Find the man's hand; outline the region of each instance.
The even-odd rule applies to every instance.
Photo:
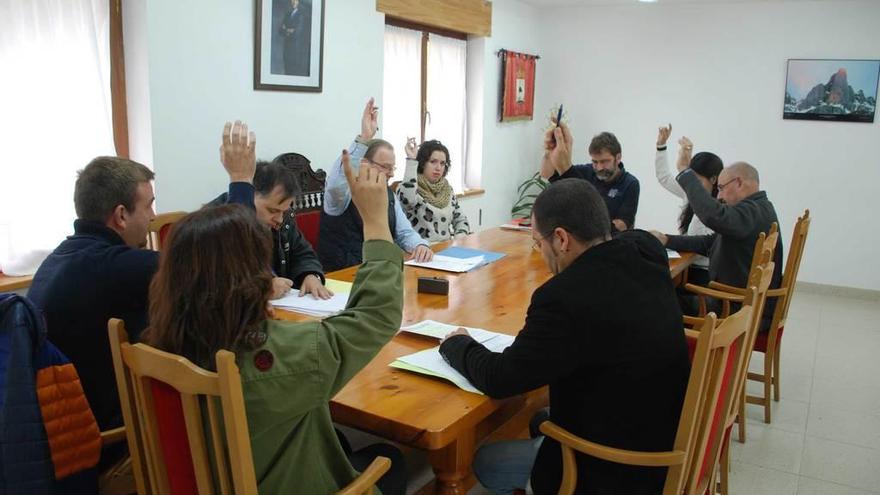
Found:
[[[434,253],[433,252],[428,245],[420,244],[415,248],[411,254],[411,259],[417,262],[423,262],[432,261]]]
[[[368,101],[363,112],[361,124],[361,133],[359,136],[362,141],[367,141],[373,138],[378,129],[378,108],[374,104],[374,98],[371,97]]]
[[[282,297],[290,291],[294,283],[289,279],[281,277],[275,277],[272,281],[272,294],[271,299],[278,299]]]
[[[343,150],[342,161],[343,169],[351,192],[352,200],[363,221],[364,240],[380,239],[392,242],[392,238],[388,221],[388,207],[387,176],[377,168],[369,166],[361,166],[356,177],[350,163],[350,157],[347,150]]]
[[[677,169],[680,173],[689,167],[692,155],[693,144],[687,137],[683,136],[678,142],[680,147],[677,165]]]
[[[623,220],[619,219],[615,219],[611,221],[617,231],[623,232],[628,229],[627,225]]]
[[[447,340],[452,337],[460,335],[470,336],[470,335],[465,328],[461,327],[459,327],[454,331],[445,336],[442,340],[441,343],[445,342]]]
[[[256,165],[255,151],[256,139],[254,132],[248,132],[248,126],[237,119],[234,124],[227,121],[223,129],[222,142],[220,148],[220,159],[230,178],[230,182],[243,182],[252,183]]]
[[[662,245],[666,246],[668,239],[668,237],[664,234],[658,231],[653,230],[649,231],[652,235],[653,235],[659,240]]]
[[[405,147],[405,152],[408,159],[415,159],[417,155],[418,147],[415,137],[408,137]]]
[[[555,172],[561,175],[568,171],[571,166],[571,152],[573,145],[573,139],[566,123],[562,123],[557,126],[552,128],[545,133],[544,144],[545,153],[541,165],[541,174],[545,179],[550,177]]]
[[[671,134],[672,128],[671,122],[667,126],[658,128],[658,135],[657,139],[656,146],[659,147],[665,146]]]
[[[304,278],[299,291],[299,297],[303,297],[307,294],[311,294],[315,299],[330,299],[334,294],[322,284],[320,278],[313,274],[309,274]]]

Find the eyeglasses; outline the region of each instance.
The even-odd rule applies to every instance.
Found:
[[[735,181],[737,181],[741,179],[740,177],[736,177],[724,184],[720,184],[720,182],[717,186],[719,192],[723,191],[723,189]]]
[[[389,163],[391,164],[377,162],[370,159],[365,158],[368,162],[381,168],[390,171],[395,169],[396,165],[395,163]]]
[[[533,239],[533,243],[532,248],[536,251],[540,251],[541,247],[541,244],[543,240],[553,235],[553,231],[549,234],[540,236],[538,239]]]

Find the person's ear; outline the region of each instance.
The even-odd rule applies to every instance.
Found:
[[[615,155],[615,159],[617,163],[621,162],[622,158],[622,153],[619,153]]]
[[[127,223],[128,213],[126,209],[123,205],[119,204],[113,210],[107,221],[108,226],[109,226],[115,230],[124,230]]]
[[[554,237],[558,238],[560,242],[560,251],[564,252],[568,251],[571,239],[569,233],[565,230],[559,227],[554,230]]]

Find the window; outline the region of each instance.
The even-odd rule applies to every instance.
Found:
[[[33,268],[43,258],[38,253],[46,253],[71,232],[74,217],[73,190],[77,170],[82,169],[94,156],[115,154],[111,97],[110,36],[112,17],[108,0],[4,0],[0,13],[0,67],[4,68],[4,77],[0,78],[0,107],[4,110],[0,123],[0,134],[6,137],[0,173],[0,267]]]
[[[408,137],[414,137],[420,142],[430,138],[440,140],[449,150],[452,164],[447,179],[457,193],[465,189],[465,168],[467,126],[466,99],[466,65],[467,43],[465,35],[452,32],[443,32],[400,21],[389,19],[385,29],[384,49],[383,129],[382,136],[396,147],[397,170],[393,180],[401,180],[404,174],[406,157],[403,148]]]

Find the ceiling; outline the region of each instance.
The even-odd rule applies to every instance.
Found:
[[[636,0],[522,0],[526,3],[538,7],[571,6],[613,5],[633,5],[643,3]],[[730,3],[762,3],[779,2],[784,0],[656,0],[655,5],[664,4],[707,4]],[[649,2],[644,5],[651,5]],[[803,2],[809,0],[799,0]]]

